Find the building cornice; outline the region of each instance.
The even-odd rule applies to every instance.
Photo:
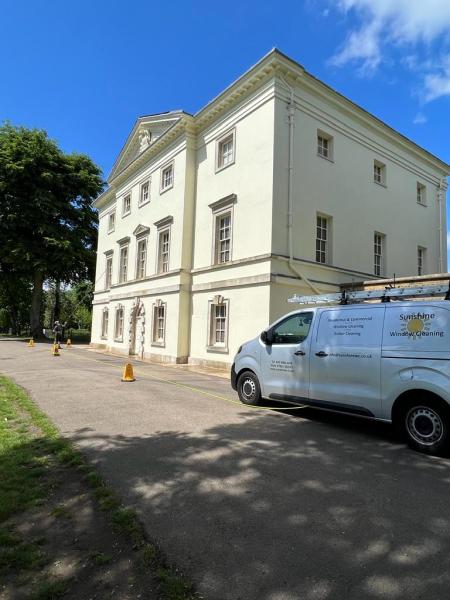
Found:
[[[368,127],[374,129],[388,139],[392,143],[401,146],[441,170],[445,176],[450,175],[450,165],[422,147],[384,122],[374,115],[314,76],[293,60],[277,51],[279,58],[276,69],[276,73],[289,79],[289,82],[302,86],[326,102],[331,103],[351,116],[357,117]]]
[[[450,166],[446,163],[423,148],[306,71],[303,66],[286,56],[277,49],[273,49],[258,62],[193,116],[179,111],[154,116],[168,120],[176,120],[163,134],[144,151],[139,154],[119,172],[115,172],[118,166],[145,117],[138,119],[113,168],[109,181],[111,187],[100,195],[92,204],[99,210],[109,201],[119,186],[150,160],[163,151],[178,138],[182,136],[193,138],[202,130],[220,118],[266,82],[273,78],[275,87],[275,78],[280,76],[288,80],[290,84],[299,85],[336,106],[341,110],[357,118],[367,126],[374,129],[391,142],[418,157],[442,172],[442,177],[450,175]]]

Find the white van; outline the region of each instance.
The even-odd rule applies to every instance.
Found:
[[[259,404],[262,398],[315,407],[395,423],[406,433],[410,445],[416,450],[435,454],[444,452],[450,445],[450,301],[409,301],[303,308],[283,316],[256,338],[244,344],[239,349],[232,367],[231,382],[241,401],[251,405]]]

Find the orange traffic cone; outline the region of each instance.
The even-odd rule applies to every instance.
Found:
[[[126,382],[131,382],[135,381],[135,379],[133,371],[133,367],[131,363],[127,363],[124,368],[123,373],[123,375],[121,381]]]
[[[72,343],[70,338],[68,338],[66,343],[66,347],[69,348],[72,346]]]
[[[60,356],[58,344],[54,343],[52,347],[52,355],[55,356]]]
[[[34,339],[32,337],[29,341],[28,346],[29,347],[35,347]]]

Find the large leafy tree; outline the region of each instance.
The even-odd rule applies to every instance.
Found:
[[[0,276],[5,277],[28,279],[31,285],[30,325],[32,334],[38,336],[42,333],[41,312],[43,282],[49,278],[64,282],[71,282],[93,278],[95,255],[94,249],[97,227],[97,216],[90,203],[101,191],[103,184],[100,170],[89,157],[81,154],[66,154],[41,130],[23,128],[5,124],[0,129]]]

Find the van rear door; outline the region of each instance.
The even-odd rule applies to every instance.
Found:
[[[311,349],[310,372],[310,399],[319,406],[370,416],[379,416],[381,411],[380,367],[381,357],[381,345],[385,307],[381,305],[354,307],[338,307],[322,310],[316,315],[319,319]]]

